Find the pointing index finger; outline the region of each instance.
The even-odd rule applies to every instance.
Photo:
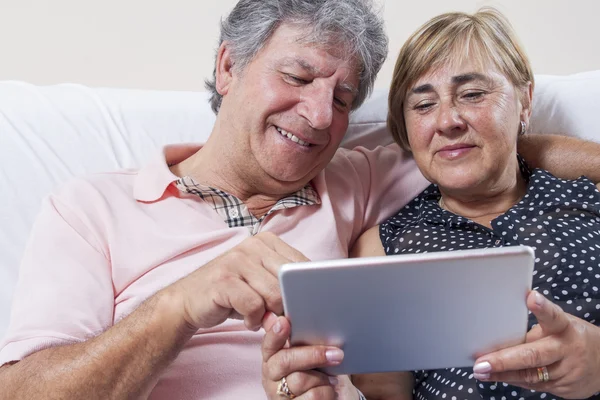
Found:
[[[287,258],[292,262],[303,262],[310,261],[306,256],[296,249],[289,245],[277,236],[269,233],[265,233],[260,236],[260,238],[263,242],[277,253]]]

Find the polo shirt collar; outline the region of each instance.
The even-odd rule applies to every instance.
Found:
[[[161,152],[145,166],[139,170],[135,179],[133,196],[137,201],[150,202],[156,201],[162,198],[168,186],[179,178],[169,170],[169,166],[180,162],[191,156],[201,149],[202,144],[178,144],[176,145],[168,145],[162,148]]]

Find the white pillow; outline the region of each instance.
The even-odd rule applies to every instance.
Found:
[[[598,121],[599,110],[598,103],[600,96],[600,70],[563,76],[537,75],[533,99],[533,111],[529,132],[563,134],[593,141],[600,142],[600,125]]]

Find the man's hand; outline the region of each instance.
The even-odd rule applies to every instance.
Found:
[[[531,167],[543,169],[562,179],[576,179],[582,175],[586,176],[596,184],[600,183],[600,143],[593,142],[561,135],[545,134],[526,134],[518,137],[518,151]]]
[[[231,317],[243,318],[247,327],[256,330],[260,328],[263,315],[267,311],[282,314],[282,304],[277,275],[280,266],[287,262],[308,261],[305,257],[272,234],[265,233],[246,240],[238,246],[149,298],[136,310],[100,335],[82,343],[54,347],[32,354],[14,365],[0,368],[0,398],[20,399],[47,398],[49,392],[54,398],[69,399],[146,398],[155,383],[154,378],[175,359],[190,337],[200,328],[212,327]]]
[[[180,298],[183,305],[183,317],[192,331],[202,328],[209,328],[217,325],[229,318],[243,319],[248,329],[256,331],[261,327],[262,319],[267,311],[280,315],[283,311],[280,289],[277,275],[281,265],[291,262],[309,261],[305,256],[271,233],[261,233],[251,238],[247,239],[235,247],[166,289]]]

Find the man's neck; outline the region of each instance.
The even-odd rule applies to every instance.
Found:
[[[190,157],[177,164],[170,167],[172,173],[180,177],[190,177],[197,183],[221,190],[240,199],[254,216],[259,218],[265,215],[279,200],[288,196],[302,188],[290,188],[288,192],[283,188],[270,188],[263,183],[270,178],[254,176],[235,159],[227,149],[222,149],[215,143],[209,140],[201,149]]]

